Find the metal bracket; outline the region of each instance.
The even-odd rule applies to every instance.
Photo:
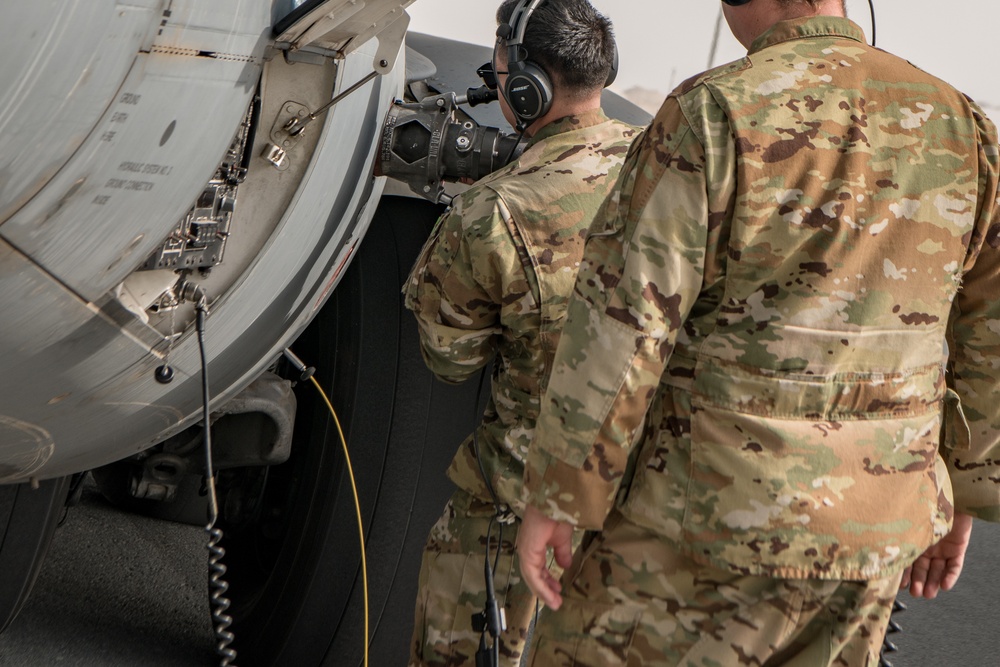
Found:
[[[287,153],[301,140],[301,130],[297,131],[306,122],[310,115],[309,109],[306,105],[292,101],[286,101],[282,106],[270,130],[269,135],[270,142],[264,146],[261,156],[281,172],[288,169],[290,165]]]
[[[292,59],[291,54],[308,49],[318,50],[341,60],[373,38],[378,38],[379,44],[372,67],[383,76],[394,67],[403,43],[410,18],[404,9],[415,0],[327,0],[276,38],[275,48],[285,51],[287,59]]]
[[[296,145],[301,138],[301,133],[295,133],[294,129],[308,118],[311,112],[306,105],[292,101],[288,101],[283,104],[270,131],[269,138],[273,144],[287,151]]]
[[[318,41],[344,23],[347,19],[356,14],[365,7],[365,3],[354,0],[344,0],[330,7],[330,11],[320,18],[294,40],[290,47],[293,51]]]
[[[160,452],[152,455],[143,460],[140,468],[136,471],[130,482],[131,486],[130,491],[132,496],[139,499],[147,499],[168,502],[174,500],[179,484],[188,470],[188,462],[183,458],[173,454]]]
[[[286,150],[272,143],[267,143],[261,156],[279,171],[286,171],[290,165]]]
[[[373,63],[373,68],[381,75],[385,75],[391,72],[402,49],[410,21],[409,15],[403,11],[399,11],[395,16],[391,14],[387,17],[393,19],[380,28],[376,34],[379,44]],[[350,43],[357,43],[363,37],[360,35]]]

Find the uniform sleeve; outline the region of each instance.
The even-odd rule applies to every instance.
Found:
[[[960,398],[961,411],[946,405],[942,453],[948,466],[954,492],[955,510],[986,520],[1000,522],[1000,383],[997,379],[1000,374],[1000,194],[998,188],[1000,161],[998,154],[996,129],[984,116],[981,125],[982,146],[980,156],[980,212],[976,230],[978,252],[970,253],[962,286],[956,298],[949,341],[950,361],[949,386]]]
[[[627,464],[629,454],[684,321],[701,289],[709,233],[710,201],[729,199],[724,193],[711,193],[710,188],[733,188],[729,174],[715,174],[706,156],[726,162],[723,149],[707,151],[699,132],[690,126],[676,99],[670,97],[625,162],[620,179],[592,229],[560,342],[533,444],[526,463],[524,499],[551,518],[588,529],[599,529],[611,508]],[[713,125],[718,136],[730,137],[724,120]]]
[[[523,272],[502,214],[502,204],[494,191],[484,187],[476,187],[457,198],[454,206],[439,219],[404,286],[405,306],[414,313],[418,324],[422,354],[429,369],[443,381],[457,383],[467,379],[492,359],[501,330],[501,311],[503,295],[510,282]]]

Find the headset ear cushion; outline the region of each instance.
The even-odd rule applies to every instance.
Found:
[[[605,89],[613,84],[617,77],[619,69],[619,51],[616,43],[615,42],[613,53],[612,64],[607,78],[604,84]]]
[[[550,80],[543,70],[529,62],[525,62],[519,71],[510,73],[506,82],[505,97],[513,112],[520,120],[528,122],[533,121],[545,115],[551,107],[553,99],[553,90]]]

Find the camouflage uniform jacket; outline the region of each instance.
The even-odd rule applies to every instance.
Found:
[[[587,229],[615,180],[637,128],[607,118],[602,111],[596,110],[548,124],[537,133],[518,161],[482,179],[454,201],[454,207],[439,219],[404,288],[406,305],[417,316],[424,359],[432,371],[443,380],[457,382],[469,378],[496,355],[491,384],[493,389],[477,434],[483,463],[502,502],[519,504],[524,459],[533,436],[540,397],[546,383],[569,296],[581,258]],[[489,499],[473,452],[471,435],[461,447],[448,472],[454,483],[481,498]]]
[[[633,146],[608,205],[589,238],[526,470],[525,499],[552,518],[599,529],[617,494],[626,517],[667,537],[700,561],[750,574],[791,578],[867,579],[896,573],[948,530],[954,508],[994,522],[1000,520],[1000,215],[996,128],[967,97],[902,60],[865,44],[860,29],[846,19],[825,17],[780,22],[757,40],[746,58],[687,81],[669,96],[646,133]]]

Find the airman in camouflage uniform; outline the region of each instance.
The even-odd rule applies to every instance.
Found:
[[[447,473],[458,488],[429,537],[422,562],[410,665],[474,665],[481,633],[473,629],[472,616],[483,612],[486,600],[483,565],[488,552],[492,564],[499,535],[503,535],[495,578],[497,597],[505,610],[508,629],[500,639],[501,664],[518,666],[536,609],[535,599],[519,576],[514,551],[521,510],[520,496],[524,460],[530,448],[539,407],[590,223],[610,190],[638,128],[608,118],[600,109],[600,94],[614,51],[601,47],[595,53],[599,67],[590,73],[591,83],[570,96],[558,82],[552,112],[529,126],[530,143],[517,161],[475,183],[437,223],[404,288],[406,305],[418,317],[423,355],[430,369],[445,381],[464,381],[494,359],[490,396],[476,439],[483,469],[513,525],[490,525],[496,512],[477,459],[472,435],[462,444]],[[577,22],[598,39],[611,38],[610,22],[580,0],[549,0],[533,15],[524,40],[533,60],[545,64],[532,27]],[[497,19],[508,22],[515,1],[503,4]]]
[[[866,45],[862,31],[839,12],[777,0],[724,8],[738,38],[765,11],[784,12],[747,39],[748,57],[704,73],[675,89],[633,149],[588,241],[525,471],[526,512],[518,549],[526,582],[553,608],[537,626],[531,665],[873,666],[903,570],[914,564],[914,591],[932,596],[957,578],[973,517],[1000,522],[1000,213],[998,131],[975,104],[952,87],[888,53]],[[591,534],[570,566],[566,535],[570,526],[603,532]],[[561,586],[544,569],[546,544],[567,571]]]

